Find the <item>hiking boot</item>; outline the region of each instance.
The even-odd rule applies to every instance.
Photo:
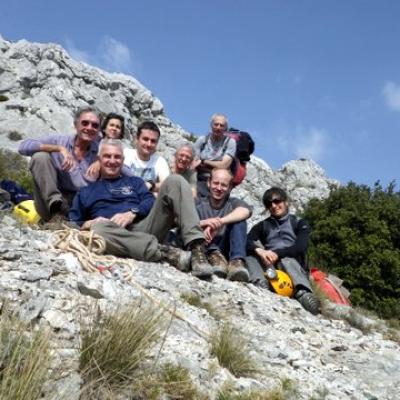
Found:
[[[191,247],[192,256],[191,259],[192,275],[193,275],[200,279],[209,279],[212,275],[213,271],[211,266],[208,262],[205,253],[205,248],[204,243],[200,241],[196,241]]]
[[[228,272],[227,279],[233,281],[248,282],[249,280],[249,274],[246,268],[246,266],[244,260],[240,259],[235,259],[230,261],[229,260],[228,268]]]
[[[190,269],[191,254],[189,251],[185,251],[181,249],[170,246],[160,244],[159,249],[161,253],[161,261],[165,261],[175,267],[179,270],[183,272],[188,272]]]
[[[219,250],[215,250],[208,254],[207,257],[208,261],[212,267],[213,274],[221,278],[225,278],[227,277],[227,273],[228,263],[226,259],[223,255]]]
[[[311,292],[304,290],[300,290],[296,293],[295,297],[303,307],[306,310],[315,315],[319,314],[320,310],[320,302],[318,298]]]

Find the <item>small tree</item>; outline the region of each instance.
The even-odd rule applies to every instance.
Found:
[[[391,183],[385,190],[378,181],[372,188],[350,182],[348,185],[333,190],[328,198],[324,200],[311,200],[305,209],[304,216],[309,222],[312,229],[309,256],[311,264],[315,264],[319,267],[338,275],[345,281],[345,285],[351,290],[352,303],[374,311],[384,318],[400,318],[400,305],[398,300],[400,296],[400,192],[395,192],[395,184]]]

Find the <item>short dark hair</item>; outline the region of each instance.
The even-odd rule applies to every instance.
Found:
[[[271,187],[270,189],[266,190],[264,194],[263,193],[262,201],[265,208],[268,208],[268,205],[276,198],[283,201],[287,201],[288,200],[288,196],[286,192],[282,189],[278,187]]]
[[[102,124],[101,129],[102,134],[104,138],[106,137],[105,132],[106,126],[107,128],[108,122],[112,119],[118,119],[121,123],[121,132],[120,136],[121,140],[124,136],[125,131],[124,118],[124,117],[118,114],[114,113],[109,113],[105,118]]]
[[[161,133],[161,132],[157,124],[152,121],[145,121],[139,125],[137,129],[137,133],[136,136],[139,137],[140,137],[141,133],[141,131],[145,129],[153,131],[158,133],[158,137],[160,137]]]

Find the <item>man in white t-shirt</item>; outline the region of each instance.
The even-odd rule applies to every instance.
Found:
[[[136,137],[136,149],[124,149],[124,164],[132,170],[135,176],[139,176],[144,180],[147,187],[153,194],[157,193],[163,181],[169,176],[170,172],[168,164],[165,158],[155,153],[156,151],[160,136],[160,129],[153,121],[146,121],[138,126]]]

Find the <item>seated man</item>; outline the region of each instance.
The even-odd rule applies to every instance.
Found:
[[[199,197],[207,197],[209,193],[208,190],[208,179],[213,168],[220,168],[229,169],[234,159],[236,152],[236,144],[235,140],[226,135],[228,124],[227,118],[223,115],[219,114],[213,114],[211,121],[211,133],[205,136],[199,137],[194,145],[197,159],[193,164],[193,168],[197,168],[198,174],[197,192]]]
[[[99,180],[80,190],[75,197],[70,212],[70,220],[80,225],[82,229],[90,229],[104,238],[106,242],[106,252],[121,257],[130,257],[138,260],[149,261],[156,261],[165,260],[182,270],[188,270],[190,259],[190,254],[181,250],[160,245],[176,221],[181,231],[184,244],[192,252],[191,259],[192,274],[203,279],[209,278],[212,274],[212,270],[205,257],[204,237],[195,208],[189,185],[181,176],[174,175],[166,179],[160,188],[157,201],[149,191],[141,178],[122,176],[121,171],[124,159],[122,142],[115,139],[103,139],[99,150],[100,172],[101,176]]]
[[[86,176],[86,172],[89,166],[96,160],[98,147],[97,138],[100,126],[100,116],[98,111],[91,107],[78,110],[73,121],[77,132],[74,136],[56,134],[40,139],[27,139],[21,142],[19,149],[19,153],[26,156],[31,156],[30,168],[34,182],[34,199],[36,210],[44,221],[48,221],[55,214],[67,215],[70,203],[77,190],[85,186],[90,182]]]
[[[319,301],[312,291],[305,263],[305,256],[310,230],[309,225],[303,220],[289,213],[288,197],[285,191],[280,188],[272,187],[265,192],[262,200],[266,210],[270,212],[270,217],[256,224],[249,232],[247,242],[247,251],[251,256],[246,259],[250,275],[250,281],[262,287],[268,288],[268,282],[264,275],[264,270],[272,266],[276,266],[288,274],[291,278],[294,290],[294,296],[304,308],[313,314],[318,314],[320,306]]]
[[[145,182],[147,188],[154,194],[158,193],[162,183],[167,178],[170,173],[168,164],[164,157],[156,154],[157,145],[160,137],[160,130],[154,122],[150,121],[146,121],[138,126],[136,138],[136,149],[124,148],[124,164],[129,168],[130,168],[134,175],[142,178]]]
[[[208,184],[210,193],[209,198],[199,198],[197,202],[196,206],[200,219],[200,225],[203,229],[207,243],[207,254],[208,260],[213,267],[213,273],[221,277],[226,277],[230,280],[241,281],[247,282],[250,278],[244,262],[246,254],[246,240],[247,228],[246,219],[251,216],[252,210],[244,201],[230,196],[232,188],[232,174],[228,169],[215,168],[211,173]]]
[[[189,184],[191,188],[194,199],[197,195],[197,187],[196,189],[197,181],[197,173],[195,170],[191,169],[191,165],[194,159],[194,149],[192,145],[188,143],[179,146],[175,153],[174,161],[171,166],[171,172],[177,174],[182,175]]]

